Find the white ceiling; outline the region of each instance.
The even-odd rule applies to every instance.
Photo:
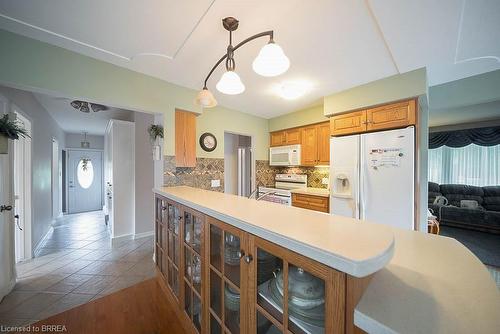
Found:
[[[91,135],[104,135],[107,124],[110,119],[115,119],[132,121],[134,112],[126,110],[114,108],[98,112],[84,113],[75,109],[70,105],[71,99],[49,96],[49,95],[34,93],[35,97],[41,105],[45,108],[58,124],[63,131],[67,133],[78,133],[87,132]]]
[[[275,41],[280,44],[291,61],[291,69],[285,74],[275,78],[262,78],[252,71],[250,63],[267,40],[261,39],[252,42],[236,52],[235,56],[237,69],[247,89],[242,95],[226,96],[215,91],[215,85],[222,72],[223,65],[212,77],[208,84],[221,105],[265,117],[272,117],[308,106],[323,96],[381,78],[427,66],[430,86],[494,70],[500,68],[500,44],[497,39],[500,28],[500,1],[496,0],[349,0],[272,0],[151,0],[145,1],[123,0],[22,0],[0,0],[0,28],[31,37],[99,59],[193,89],[200,89],[206,75],[212,66],[225,52],[228,36],[221,24],[222,17],[233,16],[240,20],[240,26],[234,35],[235,44],[250,35],[270,29],[275,30]],[[309,93],[295,101],[284,100],[273,93],[274,86],[285,80],[308,80],[313,88]]]

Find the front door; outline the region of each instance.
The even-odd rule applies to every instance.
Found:
[[[68,173],[68,213],[74,213],[99,210],[102,209],[103,188],[102,183],[102,151],[82,150],[68,150],[68,163],[67,167]]]

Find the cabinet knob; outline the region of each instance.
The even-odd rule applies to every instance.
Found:
[[[253,257],[253,256],[249,254],[250,255],[246,255],[245,257],[245,261],[248,265],[251,261],[252,263]]]
[[[237,254],[239,258],[239,259],[243,258],[245,254],[244,250],[241,250],[237,252]]]
[[[163,211],[167,209],[167,206],[162,206],[161,209]]]

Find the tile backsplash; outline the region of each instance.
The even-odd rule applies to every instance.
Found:
[[[185,185],[198,188],[215,191],[224,192],[224,159],[220,158],[196,158],[196,166],[191,168],[175,166],[175,156],[164,156],[164,186],[170,186]],[[327,188],[327,185],[322,185],[322,178],[329,177],[329,167],[280,167],[270,166],[268,160],[256,160],[256,182],[257,186],[264,186],[273,187],[275,175],[287,173],[304,174],[308,175],[308,187],[323,188]],[[211,180],[220,180],[220,187],[211,188]]]
[[[298,167],[284,167],[270,166],[268,160],[256,160],[256,180],[258,186],[266,186],[270,187],[274,186],[274,179],[276,174],[287,174],[291,173],[296,174],[306,174],[308,178],[308,187],[323,188],[327,188],[328,186],[322,184],[322,178],[329,178],[329,167],[306,167],[302,166]]]
[[[175,167],[175,156],[164,156],[164,186],[170,186],[183,185],[215,191],[224,192],[224,159],[212,158],[196,158],[196,166],[191,168],[185,167]],[[212,188],[211,185],[211,180],[220,180],[220,186]]]

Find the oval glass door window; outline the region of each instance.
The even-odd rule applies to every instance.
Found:
[[[83,189],[87,189],[88,188],[92,185],[94,178],[94,174],[92,162],[88,159],[81,159],[78,164],[77,169],[77,179],[79,184]]]

